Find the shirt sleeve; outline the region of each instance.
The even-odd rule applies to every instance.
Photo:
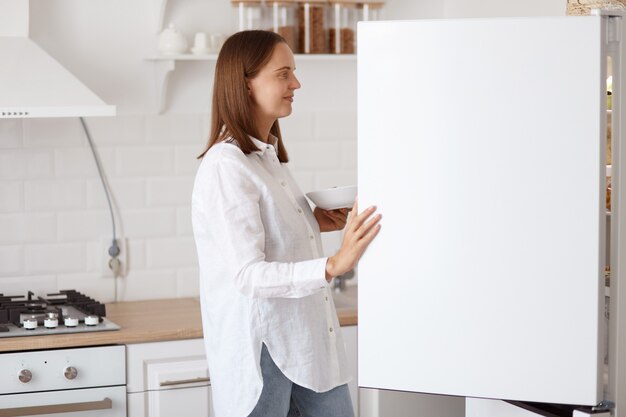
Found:
[[[220,253],[206,254],[214,261],[219,263],[221,267],[232,279],[240,292],[249,297],[273,297],[296,298],[303,297],[319,291],[326,287],[325,273],[327,258],[321,258],[296,262],[268,262],[265,258],[265,226],[262,221],[260,207],[261,192],[258,185],[254,183],[244,165],[239,161],[226,157],[212,162],[206,173],[206,185],[201,200],[193,203],[203,205],[206,221],[207,238],[215,241],[210,246],[217,249]]]

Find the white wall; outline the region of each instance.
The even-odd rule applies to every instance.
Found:
[[[197,162],[194,157],[204,147],[208,130],[208,114],[213,73],[211,62],[179,62],[170,79],[166,114],[156,115],[156,65],[145,58],[156,53],[156,0],[30,0],[30,36],[106,101],[118,106],[118,117],[87,119],[113,193],[118,213],[119,233],[129,240],[129,277],[116,281],[102,276],[103,238],[111,236],[109,218],[97,173],[77,119],[0,120],[0,293],[19,293],[29,289],[43,293],[71,287],[104,301],[197,295],[196,255],[191,232],[189,198]],[[324,187],[356,183],[356,61],[299,61],[296,69],[303,86],[296,94],[293,115],[282,122],[283,132],[291,158],[291,168],[304,192]],[[174,22],[190,41],[196,31],[230,33],[235,28],[229,0],[169,0],[164,22]],[[483,2],[464,0],[389,0],[384,15],[387,19],[435,18],[484,10]],[[534,0],[532,10],[549,13],[566,0]],[[492,1],[490,5],[504,12],[518,11],[518,1]],[[337,232],[325,238],[325,252],[330,255],[340,242]]]

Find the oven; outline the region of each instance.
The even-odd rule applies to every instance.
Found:
[[[0,417],[29,416],[89,416],[126,417],[126,375],[125,346],[120,345],[18,352],[13,352],[0,354]]]

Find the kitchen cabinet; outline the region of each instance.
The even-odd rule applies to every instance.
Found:
[[[620,361],[625,351],[624,335],[617,323],[626,317],[618,305],[626,296],[621,280],[626,241],[619,199],[613,199],[611,242],[611,291],[612,349],[608,388],[604,386],[605,335],[601,329],[604,318],[605,216],[606,67],[608,49],[621,52],[619,19],[607,16],[479,19],[363,23],[359,28],[358,137],[359,202],[361,206],[377,205],[384,218],[381,231],[359,263],[359,382],[362,387],[474,397],[594,406],[606,399],[622,395],[626,368]],[[380,153],[380,137],[394,138],[402,152]],[[624,183],[615,168],[626,154],[613,155],[614,185]],[[394,276],[391,285],[379,286],[379,276]]]
[[[203,339],[185,340],[136,344],[127,345],[127,389],[128,417],[164,417],[176,415],[183,415],[189,417],[212,417],[210,378],[205,356]]]

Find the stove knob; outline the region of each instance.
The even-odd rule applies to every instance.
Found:
[[[64,375],[66,379],[71,380],[75,379],[77,376],[78,372],[76,368],[72,366],[69,366],[64,369]]]
[[[19,381],[23,383],[28,383],[32,378],[32,374],[30,370],[26,369],[23,369],[19,371],[18,376]]]
[[[58,325],[58,319],[49,318],[45,318],[47,319],[44,319],[44,327],[51,329],[53,329],[57,327]]]
[[[23,321],[23,325],[24,329],[31,330],[32,330],[36,329],[38,324],[36,319],[26,319]]]
[[[78,319],[73,317],[66,317],[64,320],[64,325],[67,327],[74,327],[78,326]]]
[[[84,319],[85,324],[89,326],[94,326],[99,324],[99,318],[98,316],[88,315],[90,316],[86,316]]]

